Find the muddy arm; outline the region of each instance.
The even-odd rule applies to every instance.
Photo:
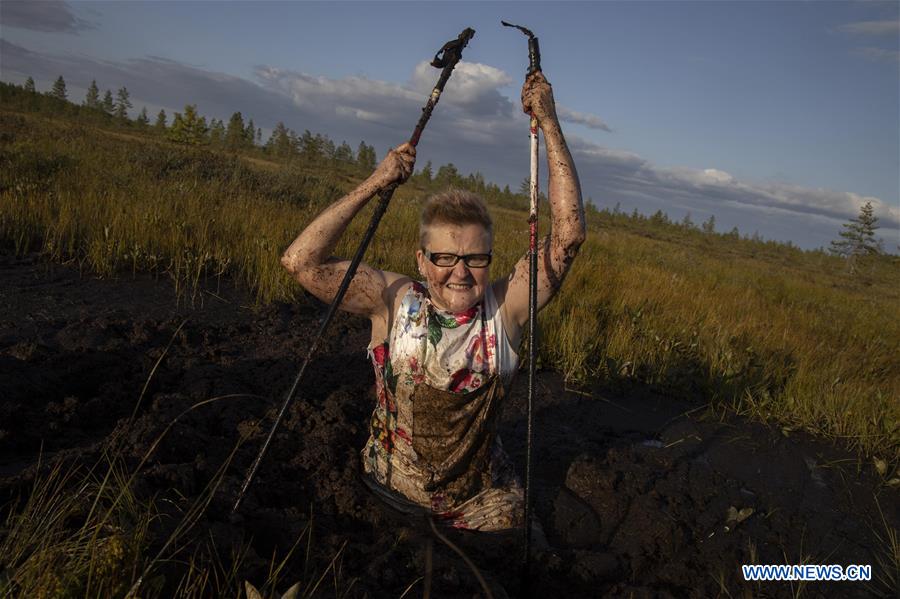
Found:
[[[300,234],[287,249],[281,259],[281,263],[304,288],[323,302],[329,303],[333,301],[343,278],[350,264],[349,260],[331,255],[340,238],[351,221],[373,196],[391,184],[405,181],[413,171],[416,150],[407,143],[390,152],[372,174],[352,191],[321,212]],[[376,269],[362,261],[339,307],[349,312],[371,316],[382,311],[387,304],[385,293],[389,281],[399,276]]]
[[[544,136],[548,160],[549,186],[548,192],[551,216],[551,233],[538,242],[538,266],[537,299],[538,309],[543,308],[557,292],[577,253],[586,236],[585,217],[579,180],[572,157],[564,138],[556,112],[551,88],[541,73],[537,72],[528,78],[522,92],[523,109],[527,112],[532,111],[537,117]],[[528,318],[528,281],[529,263],[527,252],[517,263],[507,281],[505,308],[507,313],[519,327],[523,327]]]

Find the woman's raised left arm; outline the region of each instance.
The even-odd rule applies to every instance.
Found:
[[[559,289],[586,235],[585,217],[579,180],[572,157],[564,138],[557,115],[551,87],[540,71],[528,76],[522,91],[522,103],[524,111],[537,117],[539,125],[544,135],[549,171],[549,186],[548,193],[551,217],[551,233],[538,241],[538,273],[537,298],[538,310],[546,305]],[[529,261],[527,253],[517,263],[507,281],[504,303],[505,314],[520,327],[528,320],[528,283]]]

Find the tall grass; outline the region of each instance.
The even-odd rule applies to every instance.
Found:
[[[541,360],[573,381],[639,381],[684,398],[725,403],[744,413],[780,424],[785,431],[802,428],[896,463],[900,458],[900,322],[896,317],[900,296],[900,263],[890,256],[871,261],[862,275],[850,276],[842,259],[767,243],[699,233],[591,211],[588,238],[558,298],[541,315]],[[146,271],[173,279],[179,299],[196,301],[200,287],[231,279],[252,289],[259,303],[298,300],[302,291],[281,269],[278,255],[321,208],[351,188],[359,174],[296,163],[288,165],[181,147],[36,116],[0,112],[0,134],[11,142],[0,148],[0,242],[19,253],[38,250],[53,260],[70,261],[103,276]],[[382,268],[413,275],[418,207],[425,190],[410,183],[399,190],[365,259]],[[507,272],[526,248],[526,215],[505,207],[493,207],[496,229],[494,276]],[[355,220],[337,252],[349,257],[367,225],[371,205]]]
[[[178,597],[241,596],[241,574],[248,547],[231,547],[230,555],[220,556],[220,548],[212,537],[204,543],[196,543],[192,534],[218,491],[241,439],[196,498],[173,514],[160,511],[156,497],[142,501],[133,491],[134,481],[175,424],[188,413],[218,401],[243,397],[232,395],[203,400],[184,410],[154,439],[137,465],[129,469],[122,450],[129,431],[122,428],[109,437],[99,460],[90,468],[58,458],[44,469],[39,461],[22,500],[15,499],[3,509],[7,513],[0,532],[0,597]],[[273,554],[262,589],[271,592],[281,585],[288,564],[303,538],[312,539],[312,513],[308,524],[288,552]],[[334,565],[340,551],[321,575],[311,574],[304,597],[311,596]],[[334,572],[335,590],[346,583]],[[308,544],[304,568],[305,572],[312,556]],[[173,527],[162,522],[174,516],[178,523]],[[194,547],[189,556],[184,556],[188,547]]]
[[[122,596],[128,590],[135,566],[139,562],[147,540],[147,531],[156,514],[152,505],[139,502],[132,494],[118,496],[124,477],[119,465],[109,464],[111,480],[105,481],[95,475],[95,469],[87,470],[58,460],[44,473],[39,469],[26,502],[20,509],[10,511],[4,524],[5,529],[0,544],[0,596],[40,597],[83,596]],[[100,509],[90,509],[91,504]]]

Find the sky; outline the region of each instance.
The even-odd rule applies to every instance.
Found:
[[[356,147],[361,139],[375,146],[379,157],[408,138],[439,72],[428,65],[435,52],[467,26],[476,30],[418,145],[417,165],[454,163],[463,173],[481,171],[488,180],[516,189],[528,173],[528,122],[518,100],[528,61],[525,35],[500,25],[500,19],[530,27],[540,39],[543,72],[552,84],[559,116],[580,177],[584,198],[597,206],[651,214],[660,209],[679,222],[687,213],[696,224],[715,216],[716,230],[754,234],[808,248],[826,247],[866,201],[873,204],[886,250],[896,253],[900,247],[900,3],[870,0],[838,1],[472,2],[86,2],[1,0],[0,5],[0,80],[21,84],[30,75],[44,91],[62,74],[71,100],[81,101],[92,79],[104,90],[128,87],[136,114],[145,105],[152,116],[162,108],[170,115],[191,103],[206,117],[225,119],[238,110],[268,134],[279,120],[296,131],[320,132]]]

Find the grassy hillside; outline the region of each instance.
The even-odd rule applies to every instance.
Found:
[[[900,264],[895,257],[878,257],[852,277],[841,259],[780,244],[707,233],[659,220],[590,210],[588,238],[560,296],[542,314],[541,362],[562,371],[571,382],[640,380],[675,396],[718,402],[792,430],[800,427],[895,463],[900,457],[900,334]],[[278,256],[310,219],[364,176],[356,166],[298,160],[277,162],[259,153],[241,155],[177,145],[151,135],[66,118],[0,110],[0,244],[19,253],[38,251],[53,260],[73,263],[104,277],[145,271],[174,280],[180,301],[195,301],[200,283],[234,281],[252,288],[259,302],[302,301],[302,291],[281,271]],[[418,205],[434,185],[418,177],[398,191],[366,259],[382,268],[413,275]],[[492,201],[497,233],[494,277],[508,270],[526,247],[526,217],[506,194],[501,205]],[[368,222],[368,212],[357,219],[338,252],[349,256]]]

